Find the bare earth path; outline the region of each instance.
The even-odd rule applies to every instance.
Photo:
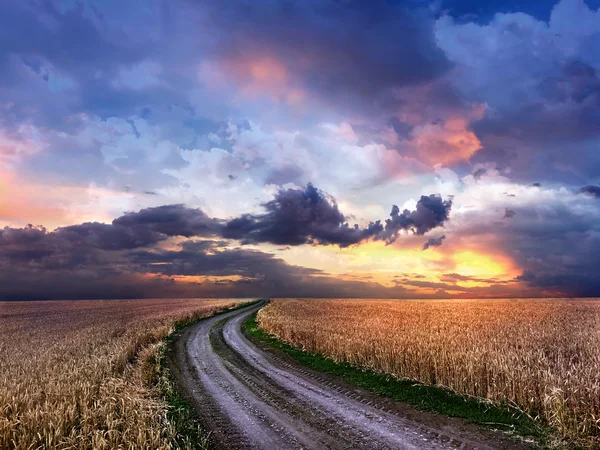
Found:
[[[267,351],[248,340],[242,332],[242,325],[249,315],[259,309],[263,304],[253,306],[202,321],[186,329],[173,345],[169,353],[169,364],[180,388],[197,412],[205,428],[211,432],[211,448],[224,449],[438,449],[456,448],[467,449],[516,449],[525,448],[496,433],[481,431],[476,426],[466,425],[459,420],[420,411],[408,406],[392,402],[347,385],[342,381],[300,367],[284,356]]]

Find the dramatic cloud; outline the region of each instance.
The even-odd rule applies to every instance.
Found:
[[[597,281],[596,268],[599,263],[598,256],[600,245],[600,216],[594,196],[581,194],[564,189],[541,189],[535,186],[523,186],[519,188],[519,195],[511,199],[509,211],[514,220],[498,220],[499,215],[496,211],[508,201],[502,195],[505,185],[491,183],[489,178],[484,180],[489,189],[487,193],[482,193],[482,200],[490,206],[487,214],[480,210],[465,211],[463,217],[454,219],[454,224],[459,226],[452,230],[454,243],[456,239],[475,243],[489,249],[501,249],[521,270],[521,275],[515,278],[519,283],[538,290],[541,295],[554,296],[558,295],[581,296],[597,295],[600,287]],[[462,195],[471,195],[478,186],[475,185]],[[461,201],[460,196],[454,200]]]
[[[231,248],[230,241],[190,240],[175,244],[177,249],[166,249],[160,244],[174,238],[221,238],[238,240],[243,244],[266,242],[274,244],[295,246],[304,244],[348,246],[361,243],[371,238],[376,240],[385,239],[389,244],[397,239],[401,230],[422,234],[444,223],[448,218],[451,202],[445,202],[438,196],[421,197],[414,211],[405,210],[401,215],[396,205],[385,227],[379,222],[372,222],[364,228],[349,226],[334,199],[310,184],[303,189],[289,189],[277,191],[274,199],[262,205],[266,213],[257,215],[246,214],[228,221],[208,217],[203,211],[181,205],[166,205],[127,213],[109,223],[86,223],[64,227],[49,231],[42,227],[6,228],[0,230],[0,268],[18,277],[26,273],[29,285],[49,286],[52,272],[58,277],[67,277],[79,280],[94,278],[127,280],[128,274],[134,278],[141,274],[169,277],[226,277],[225,283],[255,280],[269,281],[321,275],[322,271],[288,264],[272,254],[250,249]],[[18,294],[0,291],[0,295],[24,298],[23,290]],[[81,287],[75,282],[83,297],[93,295]]]
[[[304,190],[289,189],[280,191],[273,200],[263,205],[267,213],[259,215],[245,215],[231,220],[224,226],[223,237],[251,242],[267,242],[280,245],[321,244],[335,244],[343,247],[359,243],[368,239],[385,240],[389,245],[397,239],[401,231],[411,231],[421,236],[431,230],[442,225],[448,220],[452,202],[442,200],[440,195],[421,196],[414,211],[404,210],[401,214],[398,207],[394,205],[389,219],[385,220],[385,226],[379,221],[369,223],[364,229],[356,225],[350,226],[333,198],[328,196],[309,183]]]
[[[305,92],[341,106],[358,101],[363,107],[370,104],[384,106],[394,88],[421,83],[440,75],[450,67],[444,55],[435,45],[433,33],[433,17],[425,10],[411,10],[405,6],[388,2],[345,2],[310,0],[301,3],[259,2],[250,3],[234,0],[224,6],[222,2],[204,1],[205,22],[211,26],[218,39],[217,44],[211,52],[220,71],[224,71],[247,92],[269,93],[290,103],[301,101]],[[229,33],[231,24],[235,24],[236,33]],[[391,42],[403,42],[401,46],[390,45]]]
[[[294,266],[289,266],[271,254],[259,251],[236,248],[232,249],[227,249],[220,247],[218,242],[210,241],[203,241],[197,242],[190,241],[181,244],[181,250],[171,251],[164,250],[148,251],[136,251],[127,255],[130,261],[141,271],[145,273],[156,273],[171,276],[177,275],[194,276],[200,275],[209,276],[237,276],[245,278],[256,278],[261,279],[277,277],[288,278],[295,275],[300,276],[316,274],[320,271]]]
[[[124,227],[133,230],[148,230],[168,236],[182,236],[186,237],[199,236],[211,236],[219,232],[220,228],[220,221],[208,217],[204,212],[199,209],[186,208],[184,205],[167,205],[163,206],[143,209],[136,213],[128,213],[118,218],[113,221],[113,226],[118,227]]]
[[[264,295],[275,286],[282,290],[286,283],[299,284],[304,277],[319,274],[316,270],[289,265],[272,254],[254,250],[224,248],[227,243],[216,241],[183,241],[179,250],[166,250],[159,248],[136,249],[128,252],[123,251],[135,247],[131,240],[122,241],[122,225],[110,230],[113,225],[83,224],[79,226],[49,232],[43,228],[30,226],[21,229],[5,228],[0,231],[0,300],[60,298],[142,297],[175,295],[198,296],[225,289],[224,294],[243,296],[248,283],[255,286],[244,295]],[[176,282],[173,277],[182,276],[204,277],[206,282]]]
[[[588,185],[590,186],[585,186],[580,189],[581,193],[590,195],[594,197],[600,198],[600,186],[592,185]]]
[[[600,250],[600,150],[600,13],[591,0],[547,0],[520,5],[513,2],[445,2],[329,0],[284,1],[148,0],[142,9],[134,2],[68,1],[1,2],[0,7],[0,273],[0,298],[24,298],[177,295],[321,295],[406,296],[600,295],[596,272]]]
[[[438,247],[442,245],[444,240],[446,239],[446,235],[441,235],[441,236],[437,238],[433,237],[427,240],[423,246],[422,250],[426,250],[432,247]]]
[[[530,181],[535,177],[550,182],[562,179],[573,183],[591,181],[600,167],[597,149],[600,130],[596,125],[600,117],[600,78],[598,72],[598,34],[600,30],[599,12],[590,8],[584,0],[560,0],[554,5],[547,20],[518,12],[501,11],[484,21],[459,21],[448,15],[439,18],[436,23],[436,35],[438,44],[455,65],[449,78],[452,85],[463,99],[487,104],[486,115],[473,124],[473,130],[480,140],[483,148],[476,156],[478,161],[494,161],[511,166],[515,177]]]
[[[399,208],[394,204],[390,215],[392,219],[386,219],[384,230],[376,235],[376,239],[383,239],[389,244],[393,243],[399,236],[402,231],[412,231],[418,235],[422,235],[431,230],[444,224],[448,219],[452,204],[452,200],[444,200],[438,195],[432,194],[428,196],[422,196],[418,202],[414,211],[410,211],[406,209],[401,213]]]
[[[105,250],[115,250],[130,249],[153,244],[166,239],[166,235],[153,231],[147,227],[128,227],[120,225],[112,225],[100,223],[83,223],[85,224],[71,226],[59,229],[56,234],[71,241],[84,243],[93,247]]]
[[[356,225],[350,228],[334,199],[327,196],[309,183],[304,190],[290,189],[279,191],[275,199],[264,204],[266,214],[256,215],[244,215],[228,222],[225,226],[223,232],[223,237],[251,242],[268,242],[280,245],[321,244],[336,244],[342,247],[358,243],[381,232],[384,228],[378,223],[372,223],[365,229],[361,229]]]

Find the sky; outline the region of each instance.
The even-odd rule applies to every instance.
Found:
[[[235,0],[54,1],[25,0],[0,2],[0,299],[184,297],[371,297],[404,298],[600,296],[600,21],[600,0],[489,1]]]

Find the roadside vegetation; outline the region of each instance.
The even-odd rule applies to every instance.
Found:
[[[206,437],[191,418],[185,404],[172,385],[164,366],[165,338],[175,330],[176,325],[183,326],[246,301],[242,299],[170,299],[159,300],[59,301],[0,303],[0,445],[2,449],[57,448],[86,448],[103,449],[126,448],[151,448],[158,449],[203,447]]]
[[[250,334],[274,345],[312,368],[342,376],[351,382],[367,389],[416,406],[533,437],[543,444],[597,449],[600,444],[600,345],[600,300],[477,300],[421,301],[316,299],[277,299],[258,312],[256,325],[248,324]],[[549,428],[559,440],[552,443]]]

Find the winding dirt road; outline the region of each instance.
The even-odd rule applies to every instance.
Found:
[[[195,409],[204,427],[211,432],[211,448],[222,449],[442,449],[454,448],[469,449],[518,449],[527,448],[511,441],[501,434],[484,431],[458,420],[415,410],[414,408],[387,400],[350,386],[335,378],[311,371],[294,363],[284,355],[276,354],[249,341],[242,331],[242,325],[248,316],[264,305],[262,303],[202,321],[186,329],[174,342],[169,352],[169,363],[180,389]]]

